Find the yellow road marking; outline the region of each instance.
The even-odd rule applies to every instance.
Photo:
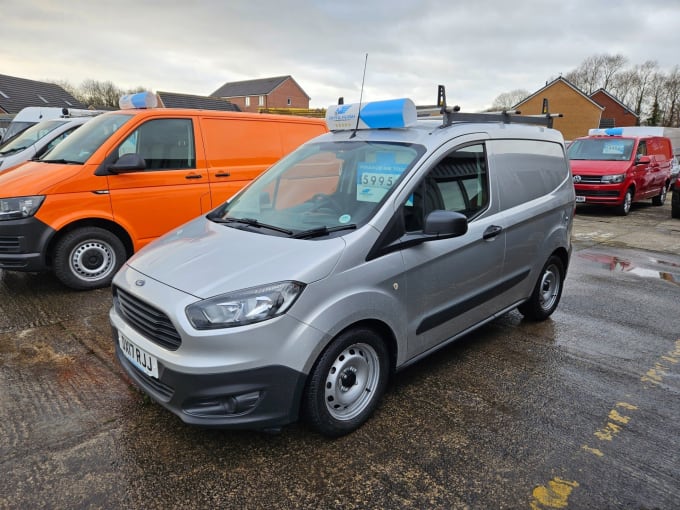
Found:
[[[531,510],[555,509],[566,508],[568,503],[568,498],[574,488],[580,485],[575,481],[569,481],[556,477],[545,486],[536,487],[533,491],[533,498],[531,502]]]

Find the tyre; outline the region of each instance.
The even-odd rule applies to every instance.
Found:
[[[389,367],[389,355],[386,345],[380,336],[372,330],[364,328],[357,328],[342,333],[330,344],[318,359],[310,375],[303,399],[303,414],[306,420],[315,430],[328,437],[338,437],[353,431],[363,424],[375,410],[387,386]]]
[[[622,216],[626,216],[630,211],[633,199],[633,192],[632,188],[627,189],[622,202],[616,209],[617,213]]]
[[[539,321],[545,320],[552,314],[559,304],[562,292],[565,273],[563,263],[559,257],[553,255],[548,260],[543,268],[530,298],[518,307],[519,312],[526,318],[530,320]]]
[[[664,185],[661,190],[660,194],[652,198],[652,204],[656,206],[662,206],[665,202],[667,195],[667,187],[668,186]]]
[[[58,241],[54,251],[54,272],[56,276],[64,285],[77,290],[84,290],[93,289],[110,285],[114,275],[126,259],[126,251],[123,244],[118,237],[109,231],[98,227],[84,227],[68,233]]]
[[[672,218],[680,219],[680,204],[672,204],[671,214]]]

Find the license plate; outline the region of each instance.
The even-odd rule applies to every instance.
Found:
[[[147,352],[137,346],[120,332],[119,333],[119,345],[126,358],[136,367],[145,374],[151,377],[158,379],[158,371],[157,360]]]
[[[587,202],[586,201],[586,197],[584,196],[578,196],[577,194],[576,198],[576,202],[579,203]]]

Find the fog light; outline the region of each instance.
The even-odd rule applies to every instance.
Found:
[[[199,417],[222,417],[235,416],[245,414],[251,411],[257,406],[262,394],[260,391],[255,391],[236,395],[227,395],[205,399],[190,401],[184,405],[184,410],[187,414]]]

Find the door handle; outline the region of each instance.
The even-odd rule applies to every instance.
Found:
[[[483,235],[483,239],[487,240],[490,239],[494,238],[502,232],[503,228],[503,227],[495,225],[490,225],[492,226],[487,227],[484,232]]]
[[[230,173],[226,172],[221,172],[214,175],[217,177],[230,177]]]
[[[202,175],[198,174],[190,174],[185,176],[185,179],[201,179],[202,177]]]

